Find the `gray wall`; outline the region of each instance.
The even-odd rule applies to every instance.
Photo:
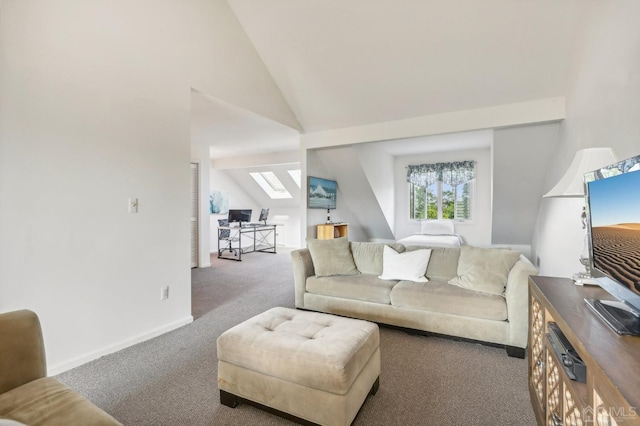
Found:
[[[530,244],[534,230],[537,216],[544,189],[546,171],[557,140],[559,123],[544,124],[501,129],[494,131],[493,158],[493,206],[491,243],[496,244]]]

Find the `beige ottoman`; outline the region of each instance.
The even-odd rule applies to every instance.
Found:
[[[374,395],[378,388],[380,368],[379,333],[377,325],[366,321],[286,308],[273,308],[226,331],[217,339],[218,367],[218,381],[221,403],[233,407],[242,402],[251,404],[286,417],[294,417],[307,423],[326,425],[350,425],[369,393]]]

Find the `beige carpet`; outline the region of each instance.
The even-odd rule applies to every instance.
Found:
[[[86,396],[126,425],[284,425],[293,423],[246,405],[233,409],[219,404],[216,373],[215,339],[226,329],[273,306],[293,307],[293,286],[289,250],[281,249],[277,255],[257,253],[246,255],[241,262],[212,259],[212,268],[192,270],[193,305],[194,323],[59,375],[59,379]],[[411,335],[396,329],[381,327],[381,347],[382,359],[380,388],[377,394],[367,399],[353,425],[534,425],[535,421],[528,396],[526,360],[507,357],[503,349],[433,337]],[[319,410],[330,408],[318,406]]]

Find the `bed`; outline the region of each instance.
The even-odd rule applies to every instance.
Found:
[[[421,222],[421,233],[408,236],[397,240],[396,242],[408,246],[450,247],[460,247],[463,242],[462,237],[456,233],[453,222],[448,220],[431,220]]]

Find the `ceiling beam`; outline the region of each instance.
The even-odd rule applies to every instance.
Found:
[[[484,129],[494,129],[529,124],[558,121],[565,119],[565,97],[556,97],[538,100],[508,104],[476,109],[465,110],[373,124],[332,130],[313,133],[301,134],[301,145],[303,149],[311,149],[403,138],[461,132]]]

